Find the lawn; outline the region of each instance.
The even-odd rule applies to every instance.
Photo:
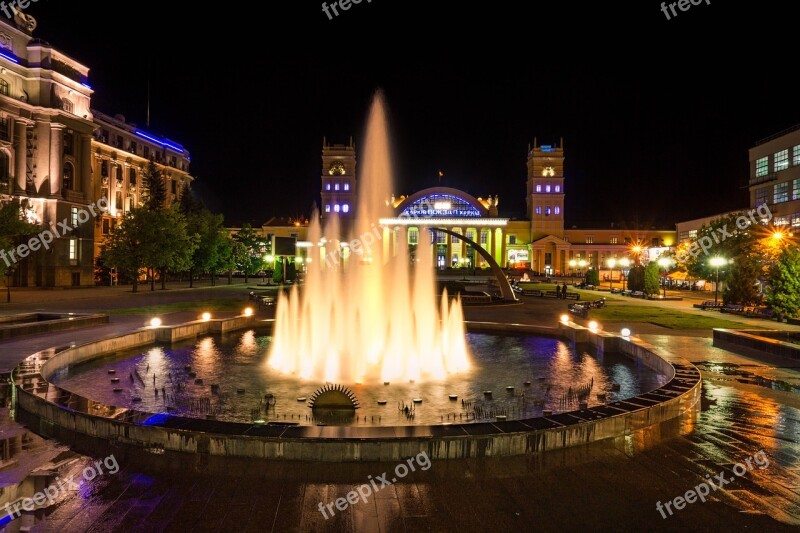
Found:
[[[714,315],[705,316],[692,314],[674,310],[648,306],[618,304],[614,303],[602,309],[594,309],[590,311],[590,318],[608,322],[652,323],[663,327],[675,329],[700,329],[723,328],[741,329],[746,327],[753,328],[742,323],[724,319]]]
[[[255,306],[255,302],[249,302],[240,298],[238,299],[230,298],[228,299],[218,299],[180,302],[142,307],[112,309],[101,311],[103,313],[113,315],[139,314],[146,315],[163,314],[186,311],[241,311],[248,306]]]

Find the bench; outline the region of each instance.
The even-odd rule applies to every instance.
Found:
[[[569,313],[573,314],[582,318],[587,318],[589,313],[588,305],[582,304],[574,303],[568,305],[568,309]]]
[[[546,297],[556,298],[560,298],[560,293],[556,291],[546,291],[544,295]]]
[[[566,297],[566,299],[569,299],[580,300],[580,294],[576,292],[567,292]]]
[[[583,305],[585,305],[591,308],[595,308],[599,309],[604,307],[606,302],[605,298],[599,298],[601,299],[590,302],[587,302]]]
[[[745,313],[747,317],[769,319],[775,318],[775,313],[772,309],[766,308],[753,308]]]
[[[722,307],[722,303],[720,302],[715,303],[714,301],[704,301],[699,304],[693,304],[693,308],[698,308],[703,310],[712,309],[717,309]]]
[[[745,314],[744,306],[736,304],[728,304],[720,307],[720,313],[741,314]]]
[[[543,291],[539,290],[527,289],[523,289],[521,293],[525,296],[536,296],[540,297],[543,296]]]

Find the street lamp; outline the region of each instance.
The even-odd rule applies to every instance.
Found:
[[[670,259],[666,257],[662,257],[657,260],[658,265],[664,270],[664,278],[662,282],[663,292],[663,298],[667,297],[666,296],[666,280],[667,270],[671,263]]]
[[[716,269],[715,295],[715,306],[717,305],[718,301],[719,274],[719,267],[724,265],[728,262],[724,258],[717,256],[710,258],[709,264]]]
[[[271,270],[274,274],[274,264],[275,258],[273,255],[269,254],[264,257],[265,262],[269,264],[271,266]],[[272,276],[270,276],[267,280],[267,285],[271,285]]]
[[[626,288],[625,283],[626,285],[626,275],[624,274],[624,270],[628,268],[630,265],[630,260],[627,258],[622,258],[619,262],[621,267],[623,286],[623,290],[624,292]]]
[[[588,262],[582,259],[578,261],[578,265],[580,269],[579,272],[580,276],[583,277],[583,269],[586,267],[587,263]]]
[[[571,276],[573,283],[574,281],[574,274],[575,268],[577,265],[577,261],[574,259],[570,260],[569,260],[568,264],[569,264],[571,272]]]
[[[609,282],[609,286],[610,290],[612,288],[613,280],[613,272],[614,268],[616,265],[616,261],[613,257],[607,261],[610,271]]]

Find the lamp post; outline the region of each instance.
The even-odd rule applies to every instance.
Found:
[[[663,294],[663,298],[666,298],[666,277],[668,268],[671,263],[671,259],[664,257],[660,257],[657,262],[660,267],[664,270],[664,278],[662,281]]]
[[[586,267],[587,263],[588,262],[582,259],[578,261],[578,265],[580,269],[579,272],[579,274],[582,278],[583,276],[583,269]]]
[[[727,262],[724,258],[717,256],[710,258],[709,264],[714,267],[716,271],[715,294],[715,307],[718,302],[719,275],[719,267],[727,263]]]
[[[612,289],[613,281],[613,272],[614,268],[616,265],[617,261],[613,258],[612,258],[607,261],[607,265],[608,265],[610,270],[609,281],[609,288]]]
[[[622,290],[625,291],[626,287],[625,288],[626,280],[626,275],[624,274],[624,270],[630,266],[630,260],[627,258],[622,258],[619,262],[621,267],[623,286]]]

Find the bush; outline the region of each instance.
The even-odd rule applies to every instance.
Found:
[[[600,284],[599,273],[597,269],[591,269],[586,272],[585,278],[585,284],[597,286]]]

